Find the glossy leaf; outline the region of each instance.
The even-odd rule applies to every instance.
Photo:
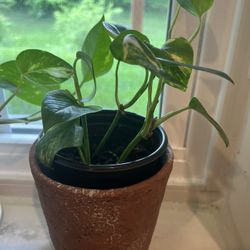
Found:
[[[127,30],[127,28],[123,26],[116,24],[112,24],[107,22],[103,22],[103,25],[105,29],[109,32],[109,34],[112,38],[116,38],[120,33]]]
[[[143,42],[145,42],[149,43],[149,39],[143,34],[137,31],[133,30],[127,30],[122,32],[121,31],[120,35],[115,38],[111,44],[110,49],[113,55],[117,60],[122,61],[123,61],[124,57],[124,53],[123,49],[124,45],[124,40],[127,35],[129,37],[131,34],[131,38],[134,37]]]
[[[189,104],[189,108],[194,110],[196,111],[205,117],[216,129],[227,147],[228,147],[229,143],[229,141],[225,133],[221,127],[208,113],[197,98],[193,97],[195,98],[192,98]]]
[[[18,68],[17,69],[16,61],[11,61],[1,64],[0,66],[0,88],[8,89],[12,92],[14,92],[18,86],[18,90],[16,94],[18,97],[30,103],[40,106],[45,95],[50,91],[54,89],[58,89],[60,87],[57,85],[44,85],[40,84],[37,82],[31,82],[26,79],[22,80],[22,76]]]
[[[151,48],[154,53],[156,53],[156,57],[162,57],[170,60],[191,64],[193,63],[193,51],[192,47],[188,41],[184,38],[177,38],[175,39],[171,39],[166,42],[162,47],[162,48],[158,53],[156,49]],[[169,65],[163,63],[162,66],[164,71],[174,79],[174,81],[166,83],[174,87],[184,90],[186,90],[192,71],[192,69],[185,67],[174,65],[169,64]],[[175,83],[178,82],[178,84]]]
[[[160,70],[161,66],[155,56],[149,48],[142,42],[136,37],[134,35],[128,34],[130,35],[125,36],[123,40],[123,61],[128,62],[126,63],[140,65],[154,72],[158,72]]]
[[[116,58],[130,64],[134,64],[139,65],[154,73],[157,76],[164,79],[164,81],[170,83],[176,87],[185,91],[186,87],[186,83],[188,80],[190,75],[184,75],[183,70],[180,70],[179,67],[169,65],[164,68],[161,64],[157,57],[158,56],[168,56],[169,59],[172,56],[165,51],[161,49],[156,48],[146,42],[141,41],[140,39],[133,35],[129,34],[130,35],[125,36],[123,40],[123,45],[122,43],[123,48],[122,55],[118,45],[113,51],[111,47],[111,49],[114,56]]]
[[[209,68],[199,66],[188,64],[178,62],[171,60],[169,60],[165,58],[157,58],[161,63],[164,66],[162,67],[166,67],[166,64],[179,65],[179,66],[188,67],[192,69],[198,70],[210,73],[216,75],[225,79],[229,81],[234,84],[234,82],[230,76],[225,73],[221,71]]]
[[[166,42],[162,47],[161,49],[171,55],[171,56],[173,60],[185,63],[192,64],[193,62],[193,50],[191,44],[184,38],[174,38],[176,39],[171,39]]]
[[[213,4],[214,0],[177,0],[177,1],[180,5],[183,8],[190,13],[195,16],[197,16],[200,18],[204,13],[210,9]]]
[[[109,48],[111,43],[111,40],[106,30],[103,25],[104,17],[102,17],[100,21],[91,29],[87,35],[85,40],[82,46],[82,52],[87,53],[90,58],[93,64],[93,65],[95,72],[95,76],[97,77],[102,75],[109,71],[111,69],[113,62],[113,57],[111,53]],[[83,81],[84,82],[88,81],[92,79],[92,73],[85,61],[82,61],[82,65]]]
[[[38,84],[47,85],[51,85],[58,84],[63,82],[71,77],[73,73],[73,69],[71,65],[66,62],[62,59],[48,52],[40,50],[33,49],[29,49],[22,52],[17,56],[16,60],[17,66],[21,73],[22,77],[30,82],[33,82]]]
[[[43,128],[45,132],[49,130],[52,127],[57,124],[76,119],[84,115],[91,113],[97,112],[101,110],[101,107],[97,106],[84,106],[76,100],[74,96],[70,92],[66,90],[56,90],[48,93],[43,102],[41,111],[42,115],[43,124]]]
[[[56,153],[65,148],[76,147],[80,147],[83,142],[83,128],[79,124],[79,119],[75,119],[67,122],[59,123],[49,129],[36,144],[36,155],[39,161],[48,167],[51,167]]]
[[[196,111],[205,117],[216,129],[227,147],[228,147],[229,143],[227,136],[219,124],[211,117],[203,106],[200,102],[196,97],[193,97],[190,102],[188,106],[179,110],[167,113],[167,114],[156,120],[154,127],[155,128],[161,124],[165,122],[169,119],[189,109],[195,110]]]
[[[17,86],[20,85],[20,74],[17,69],[15,61],[8,61],[10,62],[6,62],[0,65],[0,88],[6,89],[12,91],[12,92],[16,90]]]

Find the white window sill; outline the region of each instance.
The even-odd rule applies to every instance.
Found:
[[[20,134],[4,133],[0,133],[0,144],[22,144],[29,145],[33,144],[36,139],[37,139],[38,135],[36,134]]]

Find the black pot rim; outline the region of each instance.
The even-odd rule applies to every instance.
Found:
[[[141,146],[147,148],[147,154],[139,154],[138,158],[132,157],[129,159],[135,159],[123,163],[107,164],[91,164],[87,165],[83,163],[78,159],[71,158],[70,154],[56,154],[52,168],[43,165],[37,158],[40,168],[45,175],[61,183],[77,187],[100,189],[108,189],[128,186],[142,181],[152,176],[162,168],[168,160],[167,147],[168,149],[168,139],[166,134],[162,127],[158,126],[154,131],[149,141],[142,141]],[[137,134],[144,121],[144,117],[134,113],[126,112],[129,115],[123,120],[121,120],[120,127],[117,131],[114,132],[115,137],[112,138],[113,142],[113,147],[119,146],[124,140],[132,138]],[[100,135],[100,131],[103,133],[106,128],[107,122],[113,119],[114,111],[108,110],[104,110],[89,116],[89,125],[92,125],[92,143],[95,143],[95,141]],[[127,132],[119,137],[121,132],[119,129],[125,129]],[[97,130],[101,125],[104,130]]]
[[[154,131],[160,133],[160,138],[161,136],[162,140],[157,149],[150,154],[142,158],[132,161],[122,163],[108,164],[91,164],[87,165],[81,162],[72,160],[58,154],[55,159],[55,163],[74,169],[78,170],[79,171],[100,173],[105,172],[105,173],[112,172],[119,172],[128,171],[142,166],[148,164],[152,163],[164,154],[165,154],[168,144],[168,139],[166,134],[164,130],[161,126],[158,126]]]

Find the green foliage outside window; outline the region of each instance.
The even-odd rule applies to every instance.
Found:
[[[4,1],[0,1],[0,43],[4,43],[8,41],[9,37],[8,32],[8,30],[10,26],[11,25],[9,20],[8,19],[4,14],[4,12],[10,8],[14,5],[14,0],[6,0]]]
[[[122,12],[122,8],[114,8],[112,3],[106,4],[106,0],[82,0],[77,4],[65,5],[59,10],[54,13],[55,21],[55,29],[57,34],[60,34],[60,40],[64,45],[69,46],[69,49],[72,49],[72,45],[76,45],[80,46],[81,42],[85,36],[87,31],[98,21],[98,17],[102,16],[104,12],[107,19],[112,20],[112,15]],[[78,27],[80,27],[81,32],[79,33]]]

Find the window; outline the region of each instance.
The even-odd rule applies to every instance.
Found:
[[[198,184],[203,184],[206,178],[210,160],[212,155],[212,149],[215,145],[214,132],[210,125],[197,114],[187,112],[171,120],[165,125],[171,144],[174,148],[175,154],[175,166],[170,182],[175,185]],[[244,0],[237,1],[231,0],[215,1],[213,9],[205,19],[200,37],[196,39],[194,45],[197,49],[196,62],[204,66],[221,69],[229,73],[236,44],[239,43],[237,36]],[[36,33],[46,30],[52,30],[52,23],[56,21],[51,16],[52,7],[45,8],[48,13],[38,12],[35,8],[21,5],[14,7],[25,12],[17,14],[5,11],[5,16],[20,26],[15,28],[14,36],[15,42],[10,43],[2,42],[1,49],[4,53],[0,60],[4,61],[13,58],[20,50],[25,49],[22,45],[48,50],[71,62],[74,56],[71,52],[77,50],[68,47],[68,43],[62,40],[57,33],[53,32],[53,40],[42,32],[39,38]],[[166,88],[163,100],[162,113],[186,106],[192,95],[198,96],[212,115],[221,120],[221,111],[228,84],[222,80],[208,74],[193,72],[188,91],[184,94],[172,88]],[[22,175],[25,168],[18,167],[10,161],[10,154],[20,158],[27,169],[27,156],[29,145],[37,137],[30,135],[11,135],[12,145],[7,135],[11,130],[19,132],[23,129],[19,126],[6,127],[0,127],[2,134],[2,142],[8,144],[0,144],[0,152],[1,156],[0,169],[6,171],[6,161],[9,165],[8,171],[18,172]],[[168,3],[163,0],[151,1],[147,0],[143,1],[138,0],[145,3],[143,26],[144,31],[154,42],[163,41],[167,24]],[[116,13],[112,13],[114,22],[123,23],[130,19],[130,2],[110,0]],[[181,24],[177,24],[175,31],[179,35],[192,33],[193,24],[194,19],[186,13],[181,13]],[[17,102],[12,103],[8,111],[8,115],[20,114],[26,109],[23,103]],[[130,88],[135,86],[125,76],[120,76],[126,83],[121,91],[125,100],[128,96]],[[102,76],[99,80],[99,92],[106,92],[111,80]],[[106,97],[102,101],[98,95],[96,101],[102,102],[109,107],[114,106],[114,101]],[[27,23],[38,24],[40,30],[30,26],[31,32],[25,24],[21,25],[22,18]],[[143,113],[144,104],[142,102],[135,107],[135,111]],[[27,35],[23,41],[17,32],[18,30]],[[60,51],[57,45],[64,42],[65,48]],[[36,37],[38,44],[32,43],[30,37]],[[135,79],[138,74],[144,73],[137,71],[132,73]],[[39,125],[34,125],[33,130],[37,132]],[[33,14],[22,15],[28,11]],[[34,112],[36,108],[25,112]],[[39,14],[39,18],[31,15]],[[8,47],[11,54],[7,55]],[[119,12],[121,7],[124,12]],[[13,43],[17,46],[14,50]],[[26,1],[31,4],[34,1]],[[55,8],[61,8],[61,4]],[[24,158],[22,153],[27,154]],[[54,42],[55,47],[51,48]],[[227,5],[227,11],[224,10]]]
[[[133,24],[134,28],[143,30],[154,44],[160,45],[165,41],[167,23],[169,8],[169,0],[158,0],[153,2],[149,0],[98,0],[52,1],[48,0],[28,1],[7,0],[0,8],[2,9],[1,16],[5,21],[2,28],[5,32],[0,43],[0,48],[1,52],[0,63],[14,59],[19,52],[28,48],[36,48],[45,50],[53,53],[64,59],[70,63],[74,61],[75,52],[80,49],[83,38],[86,33],[98,20],[104,12],[106,20],[116,23],[120,23],[129,27]],[[10,165],[14,165],[9,162],[9,155],[13,155],[13,148],[15,148],[15,156],[22,152],[28,152],[28,145],[32,143],[36,138],[38,133],[41,128],[41,124],[37,123],[28,125],[18,124],[1,126],[0,143],[1,162]],[[134,80],[144,75],[144,71],[140,68],[134,70],[132,66],[122,65],[123,71],[120,76],[121,86],[120,90],[121,100],[127,101],[131,94],[131,90],[142,84]],[[114,81],[110,76],[106,75],[97,79],[98,91],[94,101],[109,108],[115,107],[113,91]],[[9,118],[23,116],[38,111],[39,107],[28,104],[16,97],[2,115]],[[146,105],[144,97],[132,110],[144,115]],[[0,102],[9,95],[8,91],[1,91]],[[7,168],[14,173],[22,171],[14,167]],[[63,87],[73,86],[69,81],[63,84]],[[23,165],[26,164],[27,159],[20,156],[24,161]],[[90,90],[86,84],[86,93]],[[127,73],[131,76],[129,79]]]
[[[5,17],[9,23],[6,29],[7,41],[1,44],[2,55],[0,59],[3,62],[9,60],[13,60],[18,53],[28,48],[37,48],[49,51],[71,63],[73,62],[77,50],[81,49],[81,44],[86,33],[100,18],[104,10],[107,21],[116,23],[120,23],[126,26],[131,26],[131,21],[138,29],[142,28],[154,44],[161,45],[164,41],[165,37],[168,8],[168,1],[158,0],[153,5],[152,1],[144,0],[136,0],[131,2],[126,0],[121,1],[113,0],[106,1],[102,0],[97,1],[93,0],[72,1],[72,3],[67,3],[70,1],[48,1],[40,0],[38,1],[19,1],[14,5],[10,5],[5,10]],[[126,65],[122,65],[120,90],[121,100],[127,101],[131,95],[131,90],[138,86],[142,83],[134,80],[139,77],[143,79],[144,70],[139,67],[135,69]],[[113,77],[106,75],[97,79],[98,91],[94,101],[112,109],[115,105],[113,94],[114,81]],[[15,97],[8,107],[8,115],[21,115],[31,113],[38,111],[38,106],[28,104]],[[131,110],[144,114],[145,112],[145,100],[143,100]],[[63,87],[74,88],[71,79],[62,85]],[[86,88],[83,88],[86,94],[91,90],[86,83]],[[138,12],[141,16],[141,20],[138,19]],[[130,11],[132,5],[133,12]],[[157,31],[153,28],[157,26]],[[129,79],[127,73],[131,76]],[[114,73],[114,66],[112,70]]]

